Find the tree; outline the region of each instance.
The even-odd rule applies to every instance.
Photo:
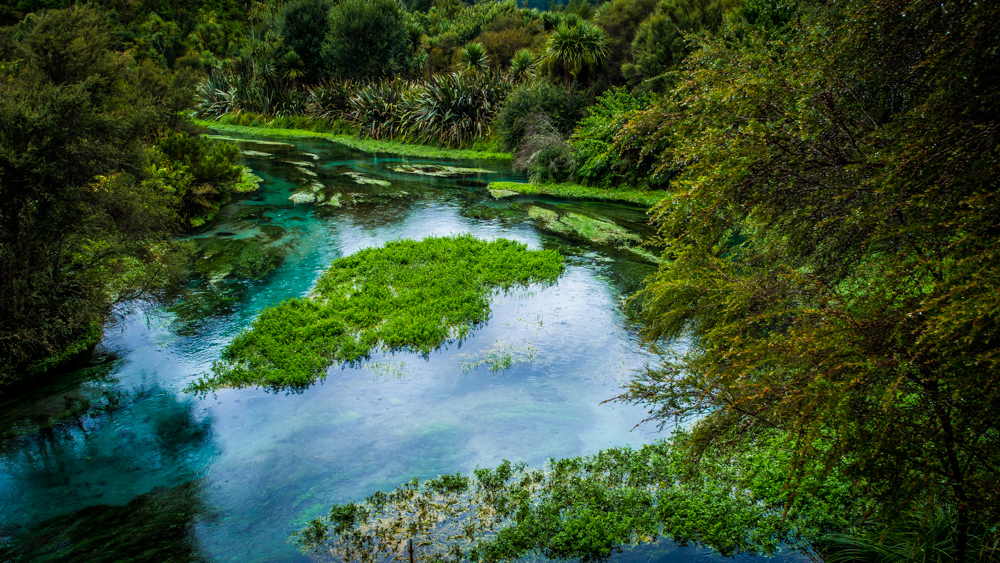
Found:
[[[668,259],[641,295],[648,343],[661,347],[683,341],[691,345],[633,381],[622,398],[649,406],[652,420],[696,418],[688,444],[692,461],[705,451],[741,451],[760,433],[781,430],[786,449],[795,453],[786,466],[790,491],[809,496],[806,480],[836,469],[855,481],[857,490],[880,506],[873,518],[891,524],[907,514],[928,514],[942,509],[954,516],[953,561],[972,560],[971,529],[983,524],[985,546],[996,539],[1000,486],[1000,262],[997,250],[1000,166],[998,59],[980,55],[1000,49],[1000,10],[996,6],[892,0],[856,0],[846,5],[815,8],[781,38],[762,28],[742,27],[723,37],[702,39],[673,102],[649,110],[672,135],[673,150],[658,166],[684,165],[671,197],[656,210]]]
[[[400,75],[406,72],[413,50],[413,46],[404,17],[404,11],[397,0],[342,0],[330,10],[330,29],[323,46],[323,55],[329,72],[336,77],[363,79]]]
[[[622,83],[621,66],[631,60],[631,45],[637,30],[642,22],[654,12],[657,6],[658,0],[613,0],[600,6],[593,18],[594,23],[604,30],[606,38],[606,44],[608,51],[607,72],[612,83]]]
[[[303,71],[307,80],[313,84],[322,77],[323,69],[322,48],[329,27],[328,14],[332,3],[327,0],[297,0],[287,4],[282,8],[279,19],[280,34],[285,44],[290,47],[301,58]]]
[[[153,271],[139,265],[156,259],[155,242],[161,241],[173,219],[168,195],[141,181],[144,162],[142,140],[161,126],[163,92],[142,90],[158,83],[142,80],[144,67],[109,49],[110,33],[101,16],[91,8],[75,8],[34,17],[20,28],[20,70],[0,79],[0,319],[0,383],[7,383],[42,370],[95,342],[110,304],[131,296],[148,282]]]
[[[572,26],[563,22],[551,33],[546,49],[546,62],[552,74],[561,77],[567,90],[571,89],[573,81],[582,78],[586,73],[595,71],[603,66],[608,54],[604,44],[604,33],[598,26],[586,21],[582,21]]]
[[[703,30],[716,31],[722,23],[723,15],[734,3],[729,0],[662,0],[658,6],[655,14],[644,20],[635,32],[631,47],[632,63],[625,64],[622,68],[623,75],[635,83],[645,81],[648,88],[666,91],[665,73],[676,69],[684,58],[690,53],[689,36]]]

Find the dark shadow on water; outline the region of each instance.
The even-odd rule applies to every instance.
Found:
[[[73,513],[53,518],[31,527],[26,536],[6,546],[0,545],[0,560],[16,562],[77,562],[81,563],[166,562],[193,562],[206,560],[199,554],[193,531],[194,522],[207,513],[199,481],[189,481],[175,487],[159,487],[139,496],[122,506],[97,505],[88,507]],[[0,543],[4,532],[0,529]]]

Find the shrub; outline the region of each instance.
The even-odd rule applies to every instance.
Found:
[[[329,79],[307,88],[308,96],[306,104],[306,112],[314,118],[327,120],[344,118],[350,108],[351,94],[356,85],[352,80],[346,80]]]
[[[501,68],[508,66],[516,53],[523,49],[533,49],[539,46],[543,38],[539,24],[533,20],[524,21],[524,18],[507,16],[494,21],[476,40],[483,44],[493,57],[494,66]]]
[[[397,79],[384,79],[368,83],[357,90],[351,98],[350,105],[352,118],[360,127],[360,136],[376,139],[391,139],[402,135],[407,124],[408,117],[416,103],[416,99],[422,87],[418,85]]]
[[[577,164],[575,175],[577,179],[589,185],[610,188],[626,184],[633,187],[658,187],[666,183],[666,179],[652,176],[648,162],[636,167],[637,158],[622,158],[622,152],[629,152],[627,148],[615,143],[615,139],[629,120],[636,118],[652,101],[649,95],[634,96],[623,87],[607,90],[587,111],[587,116],[580,121],[570,141]]]
[[[622,68],[623,74],[635,83],[644,82],[647,89],[663,91],[670,86],[665,73],[675,69],[691,50],[685,35],[704,30],[714,30],[720,27],[725,12],[734,0],[662,0],[657,8],[657,12],[642,23],[636,32],[631,48],[633,61]]]
[[[519,147],[515,155],[514,166],[515,171],[526,173],[532,183],[564,182],[571,179],[576,165],[571,147],[546,116],[539,115],[534,117],[528,126],[524,140]]]
[[[492,123],[510,88],[509,84],[496,76],[487,74],[452,74],[434,76],[416,95],[416,104],[404,119],[409,125],[409,132],[415,139],[427,142],[436,140],[439,146],[457,147],[467,145],[476,138],[488,137],[492,132]]]
[[[631,45],[640,24],[655,11],[658,0],[614,0],[600,6],[592,20],[605,31],[606,45],[608,53],[607,72],[611,81],[615,84],[622,79],[621,66],[631,60]]]
[[[572,131],[576,123],[583,115],[585,109],[591,102],[591,95],[581,92],[571,91],[543,82],[520,86],[512,92],[497,118],[496,128],[501,137],[502,148],[507,151],[514,151],[520,146],[525,136],[530,121],[540,115],[546,117],[552,125],[561,135],[566,136]]]

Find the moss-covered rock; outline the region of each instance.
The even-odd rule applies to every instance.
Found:
[[[395,171],[401,173],[436,177],[451,178],[490,173],[491,171],[479,168],[469,168],[430,164],[402,164],[389,167]]]
[[[635,233],[629,231],[612,222],[571,212],[561,214],[549,209],[533,206],[527,209],[529,217],[545,230],[572,238],[582,239],[593,243],[619,247],[627,247],[641,243],[641,237]]]

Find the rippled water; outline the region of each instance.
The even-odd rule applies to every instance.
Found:
[[[549,458],[587,454],[608,446],[647,443],[658,437],[652,426],[632,429],[645,415],[641,409],[603,401],[616,395],[623,380],[647,361],[620,303],[654,267],[631,251],[571,241],[539,230],[526,214],[529,206],[602,217],[640,234],[650,234],[642,208],[522,196],[496,201],[485,191],[485,181],[511,177],[506,166],[482,161],[461,164],[486,170],[452,180],[397,172],[393,167],[416,159],[373,158],[321,140],[271,144],[241,143],[247,164],[266,180],[258,194],[224,208],[221,221],[191,239],[264,237],[271,248],[287,251],[283,264],[260,281],[221,282],[239,302],[206,319],[182,321],[162,307],[148,305],[123,312],[87,365],[33,395],[3,406],[0,452],[0,543],[15,541],[42,546],[111,530],[117,537],[154,538],[132,556],[149,559],[232,561],[305,561],[287,537],[335,503],[359,499],[409,480],[498,464],[504,458],[540,466]],[[262,308],[306,293],[331,260],[389,240],[459,233],[519,240],[534,248],[556,248],[566,255],[567,270],[555,285],[517,290],[493,298],[491,319],[460,344],[454,343],[425,357],[415,353],[376,354],[360,367],[332,366],[325,381],[297,394],[269,393],[259,389],[227,390],[201,398],[181,391],[207,371],[226,343],[245,328]],[[706,558],[699,550],[662,546],[620,554],[619,561],[692,561]],[[473,365],[498,348],[514,352],[515,359],[532,359],[495,373]],[[305,186],[341,197],[341,207],[292,202],[288,197]],[[215,291],[216,285],[192,280],[193,292]],[[392,185],[358,184],[356,178],[387,180]]]

